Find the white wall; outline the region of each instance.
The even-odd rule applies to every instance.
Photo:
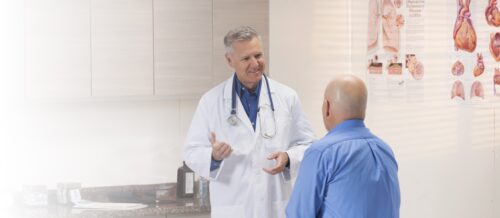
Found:
[[[0,185],[14,187],[24,184],[45,184],[52,188],[57,182],[73,181],[82,182],[84,186],[139,184],[175,181],[176,168],[181,164],[181,146],[192,115],[197,103],[197,99],[175,100],[145,99],[106,99],[99,101],[27,102],[20,100],[24,94],[23,62],[22,18],[11,12],[23,11],[22,1],[1,2],[10,13],[0,13],[8,17],[0,20],[10,34],[0,34],[2,65],[1,95],[2,99],[0,130],[0,168],[3,178]],[[401,217],[477,217],[494,218],[500,216],[500,143],[499,137],[500,110],[492,107],[462,107],[441,104],[444,95],[437,94],[424,104],[369,105],[367,124],[376,133],[392,145],[399,163],[402,198]],[[364,25],[348,25],[356,22],[356,14],[367,10],[350,8],[349,1],[315,0],[269,1],[270,21],[270,72],[273,78],[291,86],[298,91],[307,115],[311,120],[318,136],[324,135],[320,111],[324,85],[335,75],[348,72],[364,77],[364,61],[358,61],[358,57],[364,60],[365,55],[363,34],[355,35],[350,32],[364,32]],[[439,80],[447,66],[438,58],[426,68],[427,76]],[[430,28],[439,29],[440,19],[439,14],[431,14],[427,20]],[[444,1],[425,1],[435,12],[445,7]],[[447,33],[439,34],[435,32],[429,38],[436,39],[445,38]]]
[[[176,169],[182,164],[182,146],[191,117],[198,99],[164,99],[152,97],[120,98],[84,98],[52,100],[25,98],[26,94],[24,27],[24,17],[25,6],[23,1],[1,1],[2,17],[1,57],[0,132],[0,171],[3,178],[0,183],[0,193],[21,190],[23,185],[45,185],[49,188],[54,188],[58,182],[80,182],[84,186],[103,186],[176,182]]]
[[[499,110],[490,104],[477,107],[453,105],[449,104],[448,84],[443,79],[449,71],[446,46],[442,42],[450,39],[450,27],[443,32],[444,19],[447,15],[442,12],[448,7],[456,7],[455,2],[437,1],[424,1],[428,10],[426,20],[426,42],[429,49],[425,67],[426,72],[425,101],[416,103],[401,103],[379,104],[369,101],[366,123],[369,128],[392,146],[399,164],[399,174],[402,198],[401,217],[408,218],[414,217],[439,218],[475,217],[490,218],[500,217],[500,191],[499,144],[498,136],[500,132],[499,119],[495,115]],[[366,63],[366,27],[367,3],[360,2],[317,0],[299,0],[295,1],[275,0],[270,2],[270,31],[271,75],[276,79],[292,86],[299,94],[306,112],[312,122],[318,136],[323,136],[325,132],[321,120],[321,105],[324,87],[336,74],[351,73],[365,79]],[[294,23],[292,27],[283,25],[283,22]]]
[[[1,24],[5,29],[0,30],[1,55],[0,104],[0,172],[3,178],[0,182],[0,192],[21,190],[23,185],[45,185],[49,188],[54,188],[58,182],[79,182],[86,187],[176,182],[177,168],[182,165],[182,149],[186,133],[198,101],[199,95],[185,97],[146,95],[131,97],[120,97],[120,92],[111,97],[43,98],[26,98],[27,80],[26,70],[25,19],[26,1],[0,1],[2,12]],[[249,25],[257,29],[263,36],[265,51],[268,46],[268,0],[240,0],[236,1],[216,0],[210,0],[203,2],[210,5],[211,26],[209,35],[196,37],[209,38],[210,55],[202,58],[209,61],[209,68],[198,73],[216,78],[207,82],[215,85],[233,73],[224,61],[222,38],[229,29],[241,25]],[[189,64],[206,67],[206,61],[200,64],[194,58]],[[196,0],[178,5],[189,9],[189,4],[198,4]],[[167,2],[175,5],[175,0]],[[0,204],[4,195],[0,194]]]
[[[175,181],[176,170],[182,162],[182,145],[186,127],[192,117],[184,115],[195,107],[197,100],[170,101],[140,100],[132,101],[109,100],[101,102],[28,103],[23,118],[25,124],[24,129],[25,147],[20,147],[18,161],[37,165],[22,165],[18,170],[23,181],[37,181],[49,185],[64,181],[77,181],[89,186],[140,184],[171,182]]]
[[[500,133],[497,132],[499,131],[495,131],[495,147],[494,151],[495,155],[494,161],[495,159],[494,173],[495,177],[494,184],[495,184],[494,189],[494,195],[495,195],[493,203],[494,203],[494,214],[496,215],[500,214]],[[500,123],[500,110],[496,109],[495,110],[494,114],[495,118],[495,124]]]

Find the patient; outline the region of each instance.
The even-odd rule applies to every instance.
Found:
[[[309,147],[305,152],[291,198],[286,209],[286,217],[332,217],[347,218],[351,217],[362,218],[399,218],[400,200],[400,193],[397,173],[398,166],[391,148],[384,142],[369,131],[364,122],[367,99],[367,90],[363,82],[359,78],[348,75],[343,75],[330,82],[325,91],[322,111],[324,124],[329,133],[320,140]]]

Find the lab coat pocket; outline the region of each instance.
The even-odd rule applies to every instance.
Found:
[[[289,145],[290,139],[290,132],[291,128],[295,128],[292,123],[292,121],[291,117],[285,114],[277,113],[275,119],[276,135],[268,141],[268,146],[272,151],[281,150],[287,150]]]
[[[224,132],[223,136],[225,137],[220,140],[218,140],[228,143],[233,149],[233,155],[244,155],[248,154],[251,150],[253,146],[251,146],[253,140],[251,136],[251,132],[249,132],[247,128],[241,123],[237,126],[226,126],[222,131]]]
[[[245,211],[243,206],[238,205],[226,206],[216,206],[212,205],[211,212],[211,217],[216,218],[228,218],[241,217],[245,217],[244,215]]]

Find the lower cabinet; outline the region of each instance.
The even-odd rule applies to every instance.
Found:
[[[210,218],[210,214],[208,213],[206,214],[184,214],[180,215],[182,214],[171,215],[167,215],[167,218]]]
[[[136,217],[139,218],[210,218],[210,214],[209,213],[205,213],[203,214],[171,214],[160,216],[150,216]]]

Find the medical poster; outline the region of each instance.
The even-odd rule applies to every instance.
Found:
[[[424,98],[425,64],[425,18],[424,14],[425,4],[425,0],[368,0],[367,54],[367,81],[370,94],[375,102],[422,102]]]
[[[495,0],[474,1],[468,0],[458,0],[453,7],[449,7],[449,23],[453,28],[449,36],[450,42],[450,52],[448,77],[449,81],[449,98],[453,103],[460,104],[485,105],[487,103],[500,100],[500,27],[500,17]]]

